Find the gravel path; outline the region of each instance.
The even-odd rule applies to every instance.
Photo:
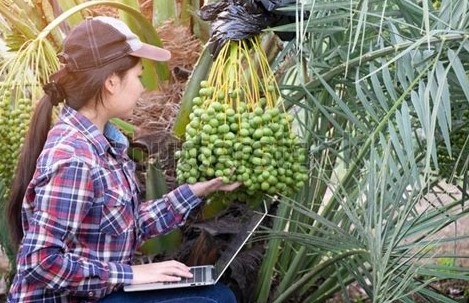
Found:
[[[466,215],[453,224],[448,226],[435,235],[437,239],[443,239],[449,237],[453,237],[457,236],[466,238],[465,240],[461,240],[454,243],[448,243],[438,249],[435,253],[457,254],[465,256],[465,258],[454,259],[455,265],[461,266],[469,268],[469,214]],[[423,211],[431,204],[436,205],[441,205],[450,201],[447,195],[453,195],[460,198],[462,194],[460,190],[456,186],[441,182],[441,191],[435,194],[427,196],[422,202],[418,208]],[[459,210],[463,209],[467,210],[469,207],[469,199],[464,203]]]

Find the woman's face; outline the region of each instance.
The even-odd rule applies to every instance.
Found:
[[[114,96],[106,107],[113,111],[115,117],[124,118],[129,117],[135,107],[137,102],[141,95],[145,90],[141,82],[141,77],[143,69],[142,64],[138,63],[137,65],[128,70],[126,74],[121,78],[114,76],[117,85]]]

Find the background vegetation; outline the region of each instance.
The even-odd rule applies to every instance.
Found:
[[[303,189],[293,197],[281,197],[275,212],[271,213],[272,229],[265,228],[256,239],[266,244],[255,292],[244,294],[242,300],[248,302],[324,302],[338,293],[345,302],[352,302],[347,286],[358,284],[368,302],[458,302],[455,298],[435,289],[434,282],[446,280],[469,280],[467,268],[468,251],[443,249],[449,246],[456,247],[468,241],[468,233],[456,233],[452,236],[438,237],[438,231],[469,216],[466,204],[467,172],[467,119],[469,94],[468,71],[468,0],[444,0],[440,2],[403,0],[319,1],[311,0],[293,3],[289,9],[296,18],[296,23],[269,30],[295,32],[297,38],[281,44],[281,51],[275,52],[271,64],[290,112],[295,115],[295,129],[310,152],[309,177]],[[193,12],[202,4],[183,1],[163,1],[174,11],[145,19],[138,1],[98,1],[77,3],[50,0],[35,3],[0,1],[3,38],[12,51],[1,59],[2,101],[0,142],[1,156],[0,176],[7,188],[30,109],[39,92],[40,84],[57,65],[55,54],[68,27],[90,13],[89,8],[98,4],[116,8],[135,30],[147,34],[146,39],[159,43],[153,29],[165,18],[174,18],[186,26],[195,26],[198,37],[205,43],[203,24],[186,12]],[[190,109],[192,97],[211,67],[210,60],[203,51],[181,98],[180,109]],[[169,78],[168,66],[156,67],[146,75],[150,85]],[[174,117],[173,129],[181,131],[187,121],[182,113]],[[453,193],[448,192],[446,184],[452,184]],[[310,13],[306,20],[301,19],[305,11]],[[163,2],[154,0],[155,6]]]

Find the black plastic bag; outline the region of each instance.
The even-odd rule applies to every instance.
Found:
[[[270,22],[269,27],[273,27],[287,24],[296,23],[296,11],[278,10],[280,8],[292,6],[296,5],[297,0],[257,0],[264,8],[264,9],[270,13]],[[296,34],[295,32],[286,32],[276,31],[277,36],[284,41],[288,41],[295,38]],[[302,18],[306,20],[309,16],[309,12],[305,12]]]
[[[279,11],[278,8],[290,6],[296,4],[296,0],[223,0],[213,3],[207,4],[200,8],[199,15],[202,20],[211,22],[211,36],[208,46],[212,55],[216,56],[223,45],[230,40],[241,40],[249,38],[258,34],[266,28],[295,22],[295,12]],[[295,37],[295,33],[275,32],[282,40],[290,40]]]

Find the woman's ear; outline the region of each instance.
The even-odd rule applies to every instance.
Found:
[[[115,92],[118,86],[120,78],[118,77],[115,73],[107,77],[104,83],[104,86],[105,90],[112,94],[113,93]]]

